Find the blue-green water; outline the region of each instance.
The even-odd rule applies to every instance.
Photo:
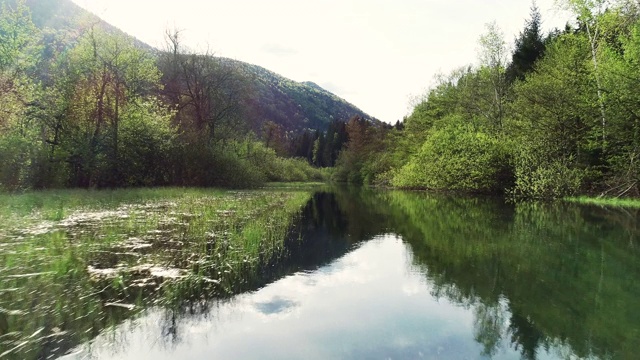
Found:
[[[154,247],[148,256],[157,255],[157,268],[135,270],[152,276],[109,277],[105,282],[99,271],[85,265],[98,261],[117,263],[122,256],[132,257],[137,248],[111,250],[74,247],[74,241],[61,237],[51,251],[40,245],[21,257],[11,256],[12,242],[0,240],[4,268],[20,269],[23,265],[14,260],[45,261],[47,254],[69,257],[60,271],[66,276],[50,276],[53,282],[39,290],[28,284],[44,275],[34,274],[26,266],[24,274],[0,276],[0,359],[19,359],[24,353],[35,359],[235,359],[635,359],[640,345],[640,211],[560,203],[507,204],[498,198],[450,196],[408,192],[336,188],[316,192],[290,230],[281,255],[263,260],[264,268],[238,272],[241,267],[218,268],[214,286],[185,282],[171,272],[177,270],[164,263],[171,248]],[[198,254],[177,253],[188,260],[174,261],[188,269],[218,254],[207,246]],[[157,237],[175,236],[159,244],[190,241],[164,224],[152,234]],[[22,297],[33,300],[32,311],[8,300]],[[111,227],[80,227],[99,238]],[[63,302],[45,297],[58,293],[67,294]],[[191,214],[180,226],[187,227],[199,214]],[[35,329],[24,334],[11,329]]]
[[[159,309],[153,309],[140,319],[127,321],[114,332],[100,336],[86,353],[106,359],[341,359],[349,358],[358,359],[477,358],[483,351],[483,346],[474,340],[476,314],[484,309],[475,305],[462,305],[434,295],[434,289],[420,269],[413,268],[411,250],[397,235],[389,234],[375,237],[327,265],[315,270],[296,272],[257,291],[238,295],[230,300],[213,304],[204,314],[173,318],[172,313]],[[500,341],[496,358],[517,358],[518,352],[511,348],[508,341]],[[505,302],[495,312],[500,322],[509,320]]]
[[[189,301],[181,309],[149,308],[139,317],[129,319],[74,350],[68,359],[423,359],[575,359],[634,359],[640,346],[640,281],[638,212],[563,204],[530,204],[508,205],[499,199],[427,195],[422,193],[378,192],[345,189],[315,194],[289,242],[288,273],[263,287],[225,300]]]

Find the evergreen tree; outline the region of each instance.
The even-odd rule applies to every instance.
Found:
[[[532,6],[530,18],[527,22],[525,28],[520,34],[515,43],[515,49],[512,56],[512,60],[506,71],[506,77],[509,84],[513,83],[516,80],[524,80],[526,74],[532,71],[535,63],[538,59],[542,57],[545,51],[545,44],[541,32],[541,16],[539,10],[534,2]]]

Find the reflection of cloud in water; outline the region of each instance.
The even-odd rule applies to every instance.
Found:
[[[294,301],[276,296],[271,300],[267,302],[256,302],[254,305],[257,310],[262,313],[266,315],[278,314],[289,311],[293,308],[299,306],[299,303]]]
[[[407,268],[407,246],[397,236],[387,235],[375,238],[326,266],[313,271],[302,271],[285,277],[254,292],[240,294],[228,302],[221,302],[204,317],[169,318],[169,325],[176,327],[179,336],[169,351],[150,343],[162,313],[160,309],[134,321],[119,326],[118,333],[126,334],[129,344],[115,356],[109,356],[109,337],[102,334],[84,354],[99,359],[124,359],[153,358],[157,360],[175,358],[206,359],[210,358],[259,359],[396,358],[474,358],[482,351],[473,339],[473,313],[448,302],[440,303],[430,296],[428,284],[416,273]]]

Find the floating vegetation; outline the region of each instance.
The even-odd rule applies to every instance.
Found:
[[[62,355],[73,347],[94,337],[104,329],[119,323],[150,305],[180,306],[180,302],[190,298],[228,296],[245,286],[248,278],[283,254],[285,237],[293,220],[310,197],[308,192],[274,190],[235,192],[192,189],[142,189],[115,191],[74,191],[31,193],[20,195],[0,195],[0,359],[36,359]]]

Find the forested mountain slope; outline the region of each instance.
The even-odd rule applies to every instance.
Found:
[[[50,1],[0,0],[0,177],[0,191],[60,187],[197,186],[256,187],[267,181],[304,181],[323,176],[309,164],[311,158],[336,158],[321,146],[307,140],[305,152],[293,146],[298,138],[314,141],[340,117],[343,122],[352,116],[347,109],[341,112],[330,109],[337,97],[313,87],[303,86],[257,67],[236,61],[191,51],[180,43],[179,33],[166,33],[167,44],[162,51],[143,44],[65,0]],[[303,154],[306,159],[289,159],[295,152]],[[266,129],[272,141],[264,141]],[[362,113],[353,109],[353,116]],[[315,125],[321,129],[307,130]]]
[[[326,130],[331,120],[341,120],[346,121],[352,117],[358,116],[377,123],[379,122],[350,103],[312,82],[297,82],[286,78],[259,66],[232,60],[245,69],[253,79],[254,92],[250,104],[251,113],[250,117],[261,123],[265,121],[272,121],[282,126],[286,129],[293,130],[297,132],[304,129],[315,129]]]
[[[268,121],[281,125],[284,130],[299,133],[306,129],[326,131],[332,119],[346,121],[353,116],[357,116],[378,122],[358,108],[332,93],[311,82],[296,82],[259,66],[232,59],[213,57],[231,68],[240,69],[247,83],[243,88],[245,93],[242,99],[244,105],[243,118],[256,132],[261,132],[264,122]],[[43,33],[47,47],[63,48],[72,45],[84,33],[94,26],[110,34],[130,36],[68,0],[27,0],[26,3],[30,9],[33,22]],[[165,49],[156,49],[134,38],[136,46],[160,55]],[[17,0],[0,0],[1,5],[15,6]]]

